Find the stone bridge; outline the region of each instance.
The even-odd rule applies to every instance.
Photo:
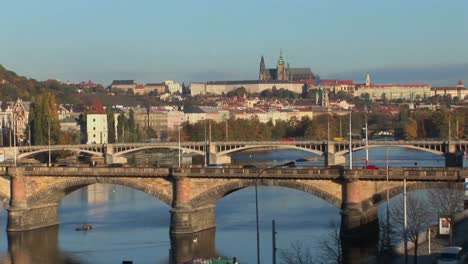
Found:
[[[77,153],[85,153],[104,160],[107,164],[114,163],[126,163],[125,155],[149,149],[180,149],[182,153],[192,153],[200,155],[206,155],[209,163],[216,164],[227,164],[231,163],[230,155],[237,152],[248,150],[267,148],[282,149],[296,149],[316,154],[324,158],[326,166],[346,163],[345,155],[349,153],[350,145],[348,141],[304,141],[282,142],[274,141],[260,142],[251,141],[247,142],[179,142],[171,142],[149,143],[124,143],[81,145],[28,146],[16,147],[16,151],[14,147],[5,147],[0,150],[0,155],[3,152],[5,159],[13,160],[16,154],[17,161],[31,156],[50,151],[69,151]],[[380,147],[399,147],[415,149],[434,153],[445,157],[447,166],[459,165],[456,161],[456,153],[464,151],[468,151],[468,141],[368,141],[369,148]],[[352,141],[352,151],[360,150],[365,148],[365,141]]]
[[[236,191],[256,184],[270,186],[280,186],[303,191],[320,198],[342,210],[342,233],[351,236],[360,233],[364,228],[375,225],[377,218],[377,206],[385,201],[388,190],[390,198],[402,193],[405,178],[408,190],[435,188],[449,188],[462,190],[464,178],[468,177],[468,170],[455,168],[389,168],[387,181],[387,170],[339,169],[318,167],[298,168],[259,168],[247,169],[234,167],[221,169],[209,168],[155,168],[63,167],[13,167],[3,168],[4,176],[1,182],[0,196],[9,201],[8,216],[8,231],[23,231],[59,224],[58,209],[60,200],[70,192],[91,184],[98,183],[117,184],[140,190],[156,197],[171,207],[171,233],[176,235],[193,233],[215,227],[215,203],[225,196]]]

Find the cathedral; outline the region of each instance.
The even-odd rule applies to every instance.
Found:
[[[264,81],[273,81],[271,80],[280,81],[303,81],[307,80],[316,79],[310,68],[290,68],[289,63],[285,63],[284,58],[283,60],[282,52],[280,52],[280,56],[278,60],[276,68],[272,68],[266,69],[265,64],[264,58],[262,55],[261,59],[259,73],[259,80]]]

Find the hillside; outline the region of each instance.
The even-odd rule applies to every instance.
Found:
[[[26,101],[32,101],[35,96],[39,94],[42,89],[47,89],[55,95],[57,103],[73,104],[80,105],[90,105],[94,98],[98,97],[104,105],[117,105],[117,104],[129,106],[143,105],[155,105],[155,102],[159,101],[157,96],[145,96],[109,95],[105,89],[100,84],[96,88],[88,89],[84,89],[83,93],[78,93],[79,86],[75,84],[66,84],[53,80],[43,81],[39,81],[22,76],[17,75],[16,73],[7,69],[0,64],[0,101],[12,101],[20,98]]]

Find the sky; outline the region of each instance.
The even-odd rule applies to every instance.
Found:
[[[386,1],[364,0],[345,1],[335,0],[239,0],[233,1],[211,0],[26,0],[0,0],[0,64],[22,75],[40,80],[55,79],[74,81],[91,80],[107,85],[114,79],[133,79],[140,83],[163,81],[169,79],[186,82],[216,80],[257,80],[260,57],[264,56],[267,67],[275,67],[281,49],[291,67],[309,67],[323,79],[342,78],[363,82],[368,71],[374,83],[430,83],[434,85],[455,85],[458,80],[468,81],[468,0],[398,0]]]

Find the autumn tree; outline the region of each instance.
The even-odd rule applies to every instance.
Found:
[[[417,135],[418,128],[416,120],[412,119],[414,118],[410,118],[408,119],[407,119],[404,125],[404,131],[405,133],[408,138],[416,138],[418,134]]]
[[[32,144],[37,145],[44,145],[48,144],[49,132],[49,126],[50,128],[50,136],[52,144],[56,144],[60,142],[60,126],[59,122],[58,117],[57,107],[54,95],[50,93],[44,89],[34,100],[31,105],[30,117],[31,123],[31,138]]]

